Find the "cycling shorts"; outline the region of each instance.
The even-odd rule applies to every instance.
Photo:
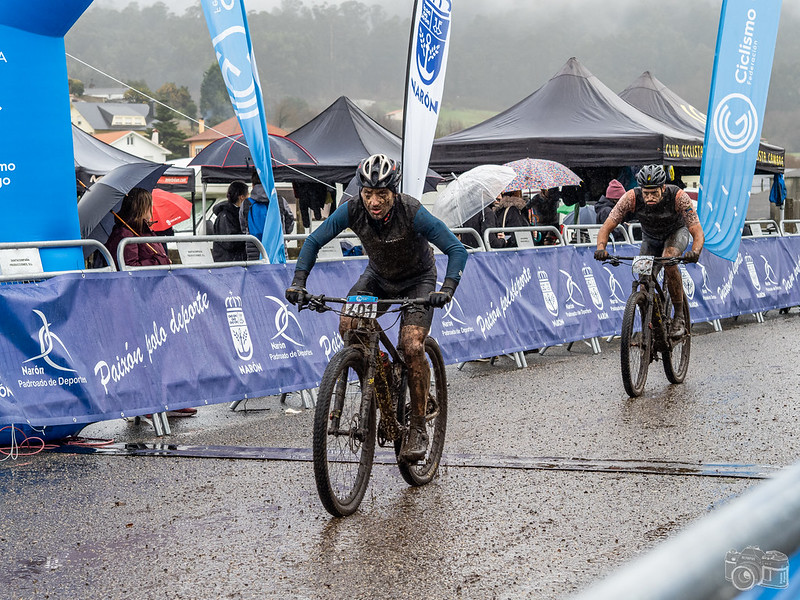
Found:
[[[679,255],[683,254],[692,238],[691,235],[686,227],[682,227],[671,233],[665,240],[660,240],[649,236],[646,232],[642,231],[642,241],[639,254],[643,256],[662,256],[665,247],[672,247],[677,249]]]
[[[368,267],[351,289],[348,295],[369,295],[384,299],[409,298],[427,298],[430,292],[434,291],[436,287],[436,274],[434,270],[414,278],[397,282],[390,282],[379,276]],[[425,328],[426,332],[430,330],[433,317],[433,308],[416,305],[411,307],[402,313],[400,326],[411,325]],[[386,311],[381,310],[380,314]]]

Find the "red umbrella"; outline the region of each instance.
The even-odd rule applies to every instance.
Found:
[[[177,194],[156,188],[152,191],[153,201],[153,218],[154,224],[150,227],[155,231],[163,231],[191,217],[192,203],[181,196]]]

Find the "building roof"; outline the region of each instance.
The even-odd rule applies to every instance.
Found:
[[[228,136],[234,136],[242,133],[242,131],[237,118],[234,116],[216,125],[213,129],[207,128],[202,132],[185,139],[185,141],[190,143],[194,142],[213,141]],[[286,136],[288,132],[276,126],[267,123],[268,134]]]
[[[103,133],[95,134],[94,136],[95,138],[108,144],[111,144],[117,140],[125,136],[131,132],[131,130],[127,130],[123,131],[118,131]]]
[[[88,122],[92,129],[109,131],[118,130],[143,130],[152,126],[154,120],[150,112],[149,104],[131,103],[113,103],[74,102],[73,106],[80,115]],[[132,123],[126,123],[114,125],[112,120],[116,117],[144,117],[145,125],[136,125]]]

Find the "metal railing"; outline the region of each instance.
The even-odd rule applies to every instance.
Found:
[[[800,235],[800,219],[784,219],[780,221],[780,230],[782,236],[795,236]],[[790,232],[787,231],[786,226],[788,224],[793,227],[794,231]]]
[[[483,232],[484,240],[484,245],[487,251],[510,251],[529,248],[534,248],[553,247],[551,246],[536,246],[533,237],[533,233],[550,233],[554,234],[558,242],[555,246],[561,246],[565,245],[564,239],[558,228],[553,226],[530,226],[526,227],[502,227],[488,228]],[[489,241],[490,235],[495,233],[514,233],[517,244],[516,247],[500,248],[492,248]]]
[[[579,247],[586,247],[596,245],[598,232],[602,226],[601,224],[569,224],[564,226],[564,232],[563,236],[566,244]],[[613,233],[620,233],[624,238],[620,243],[631,243],[632,238],[629,234],[629,230],[619,224],[613,231]],[[614,240],[613,236],[609,236],[609,244],[620,240]],[[584,236],[589,239],[581,241]]]
[[[744,229],[743,227],[742,239],[748,239],[769,236],[782,236],[782,229],[775,220],[769,219],[757,219],[755,220],[746,220],[744,223],[744,227],[749,226],[751,233],[747,235],[744,234]]]
[[[19,251],[25,249],[34,249],[38,250],[60,248],[88,248],[93,251],[99,251],[106,261],[106,266],[98,269],[92,269],[91,272],[115,272],[116,268],[112,257],[105,246],[95,240],[88,239],[86,240],[66,240],[19,242],[10,242],[0,243],[0,251],[5,250]],[[75,273],[85,273],[89,269],[78,269],[54,271],[44,271],[37,268],[28,271],[15,269],[15,273],[0,274],[0,282],[22,282],[43,280],[64,274]]]
[[[191,268],[197,269],[220,268],[234,266],[247,266],[257,264],[269,264],[266,251],[262,243],[257,237],[246,234],[233,234],[231,235],[164,236],[142,237],[128,237],[121,240],[117,250],[117,260],[121,271],[152,270],[171,270]],[[185,245],[205,242],[209,257],[211,245],[214,241],[231,242],[241,241],[255,244],[262,258],[255,261],[232,261],[218,262],[205,260],[193,261],[187,264],[147,265],[143,266],[126,265],[124,259],[124,251],[127,246],[133,244],[159,243],[164,244]]]
[[[321,248],[317,258],[317,262],[325,262],[339,260],[347,260],[363,258],[363,255],[355,256],[345,256],[341,248],[340,241],[348,239],[355,239],[359,243],[355,245],[360,245],[360,241],[357,235],[351,231],[346,231],[339,234],[330,242]],[[310,233],[305,233],[301,234],[284,234],[284,241],[303,241],[309,237]],[[290,260],[289,262],[296,262],[296,260]]]

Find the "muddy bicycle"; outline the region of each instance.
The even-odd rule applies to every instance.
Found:
[[[426,402],[426,427],[430,441],[425,457],[416,463],[407,463],[400,458],[401,445],[410,421],[411,403],[404,360],[377,321],[379,305],[385,313],[400,313],[416,305],[427,305],[427,299],[379,300],[373,297],[353,296],[346,299],[322,296],[306,297],[306,307],[319,312],[332,311],[355,319],[355,328],[345,333],[345,347],[333,356],[323,375],[318,394],[313,433],[313,461],[316,485],[322,505],[334,516],[347,516],[356,511],[364,496],[371,474],[376,444],[381,447],[393,447],[400,473],[406,482],[414,486],[424,485],[433,479],[440,463],[445,437],[447,414],[447,388],[444,362],[437,342],[427,335],[424,348],[432,379]],[[335,309],[329,304],[342,305]]]
[[[623,261],[631,261],[634,277],[631,294],[626,303],[621,332],[621,371],[625,389],[630,397],[638,397],[643,393],[650,363],[657,360],[660,354],[666,376],[671,383],[677,384],[684,382],[688,369],[691,349],[690,318],[688,299],[684,298],[683,313],[685,333],[677,339],[670,338],[669,331],[674,316],[674,307],[667,288],[659,283],[657,276],[662,267],[687,262],[684,257],[617,256],[611,255],[605,262],[617,266]]]

